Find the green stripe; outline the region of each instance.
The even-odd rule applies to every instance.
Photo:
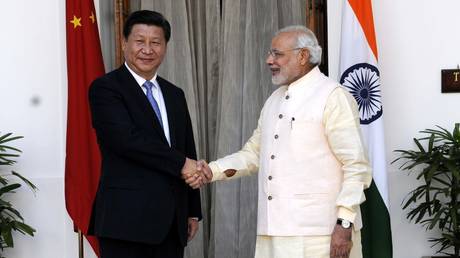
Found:
[[[369,189],[365,190],[366,201],[361,205],[361,209],[363,222],[363,227],[361,231],[363,255],[363,258],[392,258],[392,244],[390,220],[389,214],[386,206],[373,180]]]

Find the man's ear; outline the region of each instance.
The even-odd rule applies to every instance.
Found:
[[[302,66],[307,65],[309,64],[310,54],[308,50],[309,49],[304,48],[302,49],[300,49],[300,55],[299,62]]]
[[[122,44],[122,51],[125,51],[127,43],[127,39],[123,37]]]

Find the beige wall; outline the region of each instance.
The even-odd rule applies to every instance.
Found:
[[[15,233],[15,248],[6,250],[2,254],[9,258],[74,258],[78,257],[77,238],[65,209],[63,180],[64,176],[67,83],[65,37],[65,0],[29,1],[31,0],[2,1],[2,14],[0,18],[1,34],[0,47],[2,54],[0,84],[0,129],[1,133],[12,132],[26,137],[16,145],[24,151],[14,169],[30,179],[39,189],[35,196],[25,186],[12,196],[12,200],[28,223],[38,230],[34,238]],[[38,104],[33,105],[33,100],[38,100]],[[85,258],[94,258],[89,253]]]

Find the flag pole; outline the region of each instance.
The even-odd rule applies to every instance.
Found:
[[[84,252],[83,243],[83,235],[81,231],[82,230],[78,230],[78,242],[79,254],[79,258],[84,258],[84,257],[83,250]]]

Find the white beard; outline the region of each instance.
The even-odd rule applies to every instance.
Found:
[[[277,75],[273,75],[272,78],[272,82],[275,86],[279,86],[285,84],[287,78],[283,75],[280,73]]]

